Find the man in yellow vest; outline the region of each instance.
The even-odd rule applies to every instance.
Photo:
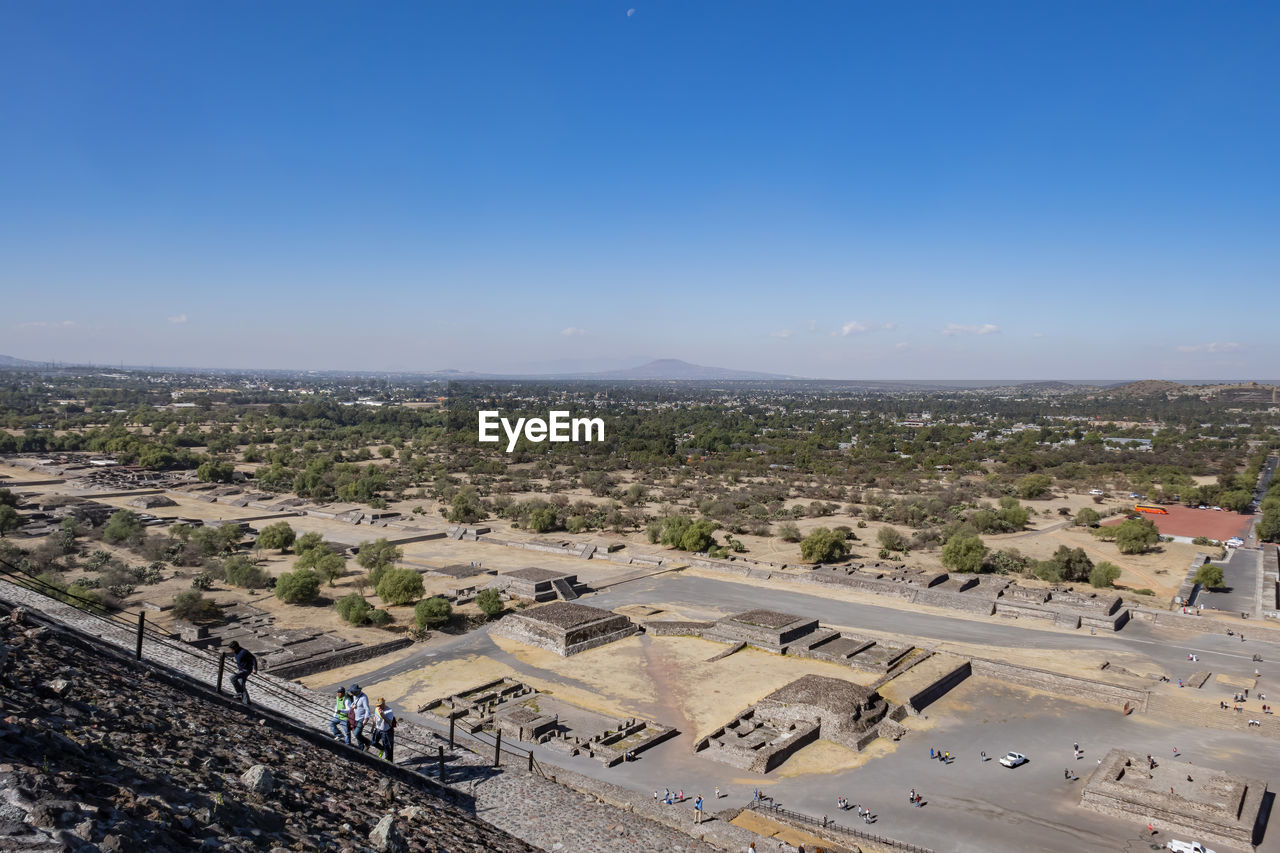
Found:
[[[344,687],[338,687],[335,703],[334,715],[330,722],[331,735],[336,739],[343,739],[347,745],[351,745],[351,735],[348,720],[352,710],[352,702]]]

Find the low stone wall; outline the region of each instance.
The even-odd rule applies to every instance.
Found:
[[[1118,706],[1127,704],[1138,710],[1146,710],[1149,695],[1149,691],[1130,688],[1099,681],[981,658],[972,658],[972,674],[986,677],[1074,698],[1086,698]]]
[[[915,602],[922,604],[967,612],[980,615],[991,615],[995,613],[997,600],[994,591],[988,596],[984,596],[979,592],[960,592],[930,588],[921,590],[915,596]]]
[[[920,714],[924,708],[944,695],[957,685],[969,677],[973,671],[971,662],[967,660],[959,664],[951,670],[942,674],[938,678],[909,697],[903,707],[907,713],[914,715]]]
[[[413,640],[405,637],[373,645],[363,645],[330,653],[325,653],[300,661],[290,663],[271,668],[270,672],[277,677],[292,680],[319,672],[369,660],[375,657],[405,648],[413,644]]]
[[[702,632],[713,627],[716,623],[710,622],[657,620],[643,623],[644,631],[653,636],[701,636]]]
[[[596,648],[628,637],[638,632],[636,626],[630,625],[625,628],[580,642],[567,645],[563,653],[566,657]]]

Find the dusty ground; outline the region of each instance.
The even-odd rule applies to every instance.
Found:
[[[699,739],[769,693],[804,674],[815,673],[863,684],[872,683],[874,676],[830,663],[785,657],[748,649],[711,664],[706,660],[725,649],[724,645],[696,638],[636,636],[567,658],[499,637],[492,638],[508,661],[478,654],[433,663],[377,687],[412,708],[494,678],[513,677],[564,700],[596,712],[618,717],[635,716],[671,723]]]

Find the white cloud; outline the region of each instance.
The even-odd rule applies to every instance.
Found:
[[[841,336],[848,336],[852,334],[860,333],[868,331],[871,327],[867,324],[856,321],[849,321],[842,325],[840,332]]]
[[[568,337],[581,336],[585,336],[587,333],[585,329],[570,326],[560,331],[560,335]]]
[[[769,332],[769,337],[785,339],[791,337],[792,333],[790,329],[784,329],[780,330]]]
[[[184,314],[179,314],[179,315],[167,318],[167,321],[172,324],[183,324],[187,322],[187,315]]]
[[[632,17],[635,13],[636,10],[633,8],[629,8],[626,13],[627,17]]]
[[[993,324],[973,325],[950,323],[942,330],[943,335],[952,336],[964,334],[986,335],[995,333],[999,331],[999,327]]]
[[[74,327],[76,323],[70,320],[64,320],[62,321],[54,321],[50,322],[44,321],[32,321],[19,324],[19,328],[45,328]]]
[[[906,341],[896,343],[894,349],[897,351],[906,351],[909,349],[909,345]]]
[[[1208,343],[1192,345],[1181,345],[1177,347],[1178,352],[1191,353],[1201,352],[1210,353],[1218,353],[1235,351],[1240,349],[1241,345],[1236,342],[1210,342]]]

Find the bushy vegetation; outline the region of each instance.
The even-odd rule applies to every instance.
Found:
[[[422,577],[417,571],[410,569],[397,569],[391,568],[384,571],[375,587],[378,597],[385,603],[389,605],[405,605],[421,599],[425,591]]]
[[[418,601],[414,609],[415,626],[420,630],[439,627],[447,623],[452,617],[452,607],[447,600],[438,596]]]
[[[491,618],[503,612],[505,607],[500,595],[497,590],[491,588],[487,588],[480,591],[477,595],[475,601],[480,610],[487,616]]]
[[[312,604],[318,599],[321,580],[315,571],[305,568],[301,568],[281,574],[276,580],[274,588],[275,597],[288,604]]]
[[[178,593],[173,600],[172,613],[174,618],[195,622],[219,621],[222,617],[221,609],[214,600],[204,597],[200,591],[192,589]]]
[[[335,607],[340,617],[349,624],[356,626],[362,625],[369,621],[374,608],[370,605],[363,596],[358,593],[352,593],[335,601]]]

